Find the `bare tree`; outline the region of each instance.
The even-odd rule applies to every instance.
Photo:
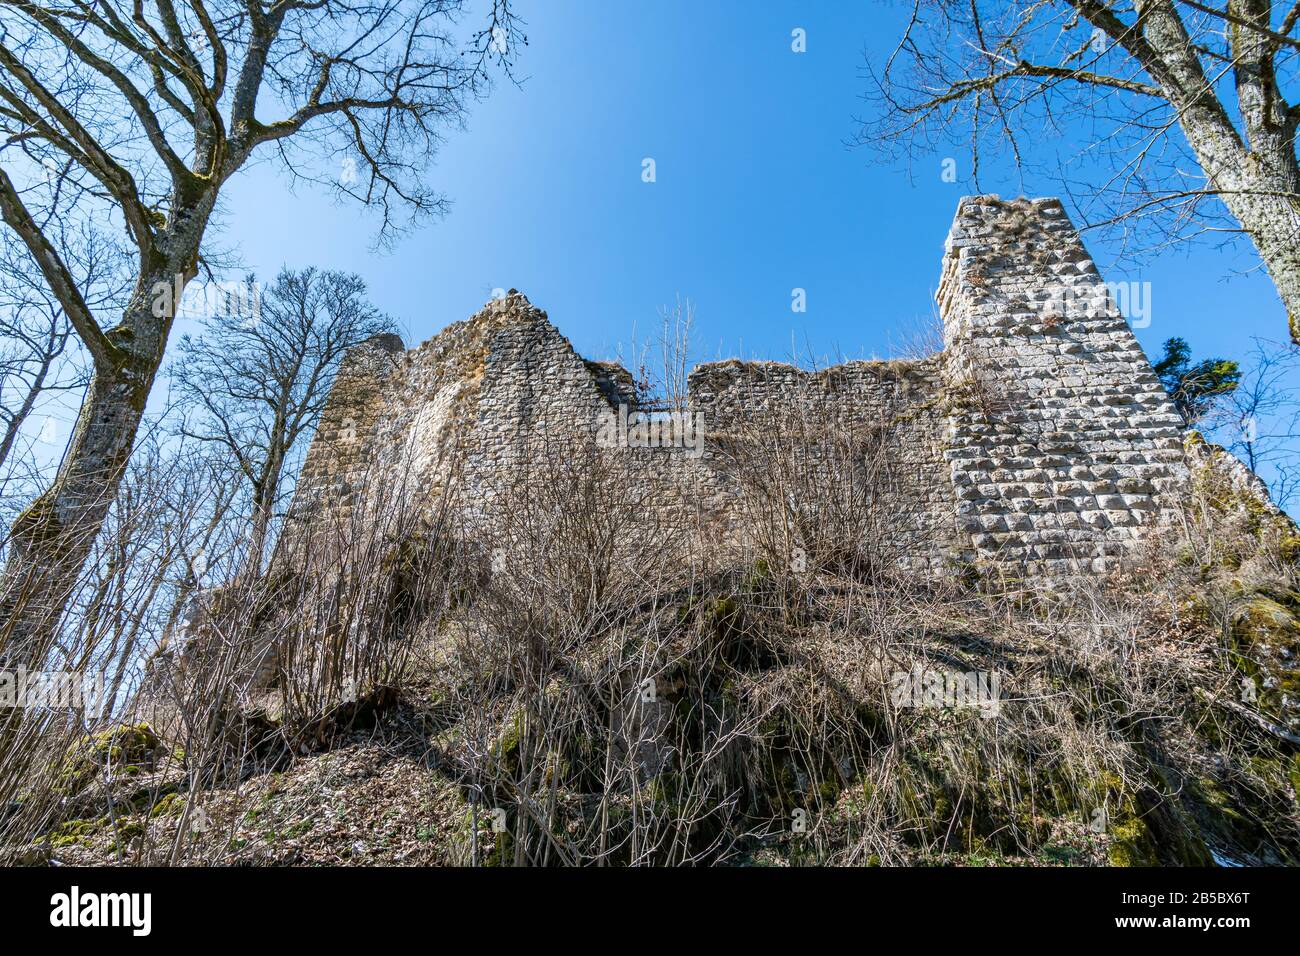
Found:
[[[321,183],[382,212],[382,237],[401,226],[400,211],[416,216],[441,212],[445,201],[424,183],[424,171],[446,125],[459,123],[470,99],[485,90],[492,61],[507,63],[521,37],[508,0],[493,0],[488,24],[464,45],[449,32],[465,0],[315,0],[220,2],[154,0],[150,3],[8,0],[0,4],[0,159],[0,217],[21,240],[92,361],[93,373],[66,456],[47,490],[14,522],[5,574],[0,643],[14,660],[38,657],[49,640],[123,473],[171,329],[181,291],[200,269],[208,227],[223,186],[257,153],[280,159],[291,177]],[[70,217],[111,222],[124,228],[137,254],[133,291],[121,313],[98,314],[86,297],[86,281],[50,224]]]
[[[251,498],[250,538],[245,563],[245,573],[256,575],[261,569],[276,505],[283,497],[286,468],[305,435],[313,431],[346,351],[378,335],[394,333],[394,323],[368,303],[365,283],[359,276],[310,268],[300,271],[283,270],[265,293],[238,297],[250,311],[208,318],[201,336],[183,338],[173,376],[187,410],[182,430],[188,437],[220,445],[242,474]],[[257,288],[250,278],[246,287]]]
[[[1266,481],[1276,502],[1285,508],[1297,491],[1296,437],[1300,430],[1300,403],[1291,387],[1300,356],[1294,346],[1256,339],[1239,383],[1212,411],[1204,423],[1206,430]]]
[[[84,389],[88,377],[83,355],[75,346],[75,337],[65,311],[38,274],[32,272],[30,256],[21,241],[10,231],[0,233],[0,430],[0,469],[8,462],[17,445],[20,432],[43,400],[57,394]],[[125,254],[118,243],[86,223],[74,223],[75,235],[62,234],[61,245],[76,257],[87,282],[86,296],[98,308],[123,303],[130,283],[124,274]]]
[[[666,411],[685,412],[688,401],[688,380],[696,344],[696,305],[690,298],[678,294],[672,306],[664,305],[659,308],[659,329],[653,337],[641,339],[633,326],[628,356],[623,356],[621,344],[616,354],[618,362],[634,370],[633,382],[644,400]]]
[[[861,138],[893,156],[900,147],[927,151],[941,139],[968,138],[977,186],[981,161],[991,152],[1008,151],[1019,166],[1028,161],[1032,150],[1086,128],[1087,144],[1058,172],[1067,189],[1081,181],[1090,195],[1082,211],[1091,224],[1152,225],[1167,241],[1209,231],[1244,232],[1252,241],[1288,312],[1291,338],[1300,342],[1300,168],[1297,164],[1296,135],[1300,106],[1286,100],[1300,52],[1300,4],[1267,0],[1033,0],[912,0],[904,35],[884,64],[869,69],[876,116],[862,127]]]
[[[662,324],[659,344],[663,368],[661,389],[670,410],[676,412],[686,412],[688,400],[688,379],[691,368],[691,356],[695,326],[695,305],[689,298],[683,299],[679,294],[672,309],[666,306],[661,307],[660,314]]]

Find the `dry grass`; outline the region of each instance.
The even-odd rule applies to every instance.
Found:
[[[1243,600],[1300,589],[1273,526],[1241,519],[1221,491],[1199,485],[1182,518],[1123,574],[1056,584],[921,579],[896,570],[922,530],[901,521],[898,482],[880,462],[879,433],[787,420],[788,428],[737,436],[728,453],[744,499],[744,533],[725,546],[699,533],[629,480],[619,454],[559,440],[548,444],[496,488],[471,522],[451,499],[410,516],[389,499],[359,503],[352,524],[283,550],[284,566],[261,581],[229,586],[207,624],[207,642],[185,654],[158,757],[129,775],[110,764],[67,805],[54,798],[68,743],[84,729],[26,728],[25,778],[0,829],[21,858],[134,863],[451,863],[480,865],[881,864],[1023,864],[1295,862],[1300,849],[1295,746],[1268,729],[1286,723],[1268,695],[1247,706],[1237,692],[1251,665],[1235,632]],[[899,674],[997,676],[996,716],[956,702],[899,699]],[[251,686],[248,677],[268,639],[278,649],[273,681]]]

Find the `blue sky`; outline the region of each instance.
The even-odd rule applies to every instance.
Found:
[[[865,151],[847,146],[864,111],[863,57],[882,54],[897,36],[904,9],[887,1],[861,4],[666,0],[652,4],[615,0],[518,0],[530,41],[519,62],[520,88],[501,82],[488,100],[475,107],[465,131],[451,133],[432,172],[432,181],[454,201],[449,216],[406,237],[388,254],[374,252],[374,216],[306,188],[291,195],[284,178],[265,165],[240,176],[226,197],[223,242],[237,248],[247,266],[266,278],[282,265],[339,268],[363,274],[378,305],[399,319],[411,345],[477,310],[496,287],[524,291],[589,358],[608,358],[637,331],[653,333],[658,308],[680,294],[696,301],[700,360],[732,355],[786,359],[794,342],[820,356],[886,356],[918,318],[929,315],[944,237],[960,195],[975,191],[959,155],[958,183],[941,181],[942,154],[882,165]],[[1196,353],[1243,357],[1253,334],[1277,337],[1284,327],[1282,310],[1265,276],[1227,278],[1254,265],[1245,250],[1231,255],[1206,247],[1174,251],[1134,272],[1114,268],[1098,238],[1088,238],[1107,278],[1151,281],[1153,323],[1137,334],[1150,355],[1172,334],[1187,337]],[[1022,182],[1012,168],[985,167],[983,187],[1004,196],[1054,194],[1051,182]],[[807,313],[791,312],[791,289],[807,289]],[[791,51],[791,30],[806,30],[807,52]],[[642,182],[642,160],[655,159],[657,182]]]
[[[590,358],[630,357],[633,333],[643,342],[655,335],[659,308],[681,295],[697,303],[696,361],[735,356],[778,359],[888,357],[931,315],[944,238],[961,195],[976,192],[965,155],[956,152],[958,182],[942,181],[942,152],[885,162],[850,143],[866,110],[864,64],[885,56],[900,34],[907,5],[888,0],[852,4],[725,0],[515,0],[531,41],[518,60],[519,87],[504,81],[472,111],[464,131],[450,131],[429,178],[453,202],[449,215],[406,236],[389,253],[376,252],[377,218],[311,187],[290,191],[287,177],[265,162],[239,173],[224,193],[216,244],[236,251],[247,269],[268,280],[283,266],[342,269],[363,275],[376,305],[396,318],[410,347],[477,311],[496,288],[520,288]],[[1184,244],[1140,265],[1114,259],[1100,234],[1084,236],[1107,279],[1149,282],[1151,323],[1135,332],[1150,357],[1171,335],[1187,338],[1195,355],[1247,359],[1255,336],[1276,340],[1285,335],[1284,310],[1249,249]],[[73,395],[51,399],[32,422],[41,458],[52,461],[63,450],[77,412]],[[1053,195],[1058,189],[985,156],[981,187],[1004,197]],[[790,310],[794,288],[806,289],[807,312]],[[806,31],[806,53],[791,50],[794,29]],[[163,379],[150,401],[161,412],[168,390]],[[656,161],[656,182],[642,182],[645,158]],[[170,353],[194,322],[181,320],[172,338]]]

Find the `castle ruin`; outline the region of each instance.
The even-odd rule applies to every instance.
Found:
[[[855,361],[814,372],[775,362],[724,361],[700,365],[690,373],[685,422],[703,425],[684,447],[617,447],[639,480],[665,489],[662,499],[682,524],[723,539],[735,525],[736,478],[725,465],[727,442],[794,394],[827,412],[827,420],[875,423],[896,490],[905,498],[907,544],[899,562],[909,568],[937,570],[980,564],[1012,573],[1056,575],[1109,570],[1134,549],[1146,531],[1167,519],[1187,479],[1183,424],[1058,199],[1014,200],[979,196],[962,198],[945,246],[937,297],[944,333],[944,350],[921,360]],[[600,429],[641,416],[660,421],[625,368],[581,358],[542,312],[514,291],[410,351],[394,336],[379,337],[349,353],[303,467],[292,513],[301,523],[341,517],[376,484],[398,489],[409,505],[432,502],[455,481],[465,500],[487,500],[495,477],[531,459],[541,443],[562,434],[605,446]]]

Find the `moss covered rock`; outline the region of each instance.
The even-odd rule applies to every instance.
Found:
[[[115,774],[135,775],[146,769],[154,769],[164,749],[152,728],[146,723],[120,724],[86,737],[69,749],[59,775],[60,787],[69,793],[76,793],[86,788],[96,777],[106,770]]]
[[[1232,629],[1234,661],[1245,677],[1242,687],[1242,702],[1273,717],[1294,730],[1300,730],[1300,595],[1279,592],[1272,595],[1257,593],[1245,597],[1233,610]]]

